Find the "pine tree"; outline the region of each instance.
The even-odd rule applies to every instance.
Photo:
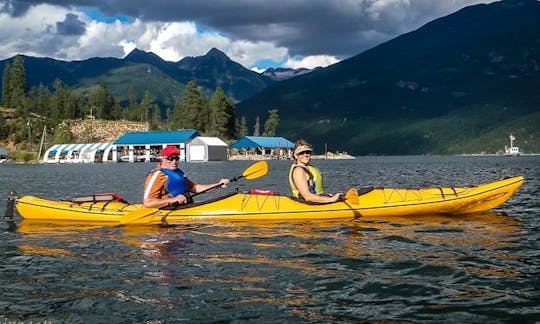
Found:
[[[122,115],[122,109],[120,105],[116,99],[111,95],[109,97],[111,108],[109,116],[109,119],[116,120],[117,120],[121,119]]]
[[[82,117],[78,107],[77,98],[73,93],[70,88],[66,87],[60,79],[56,79],[54,83],[54,93],[51,98],[51,106],[47,115],[57,123],[58,123],[62,120],[69,119],[74,119],[80,117]]]
[[[180,101],[177,102],[170,117],[169,126],[172,129],[195,129],[204,132],[208,121],[208,110],[207,105],[200,91],[194,81],[190,81],[186,86]]]
[[[264,128],[263,136],[275,136],[276,134],[277,128],[279,124],[279,120],[278,111],[277,109],[272,109],[267,112],[269,112],[269,116],[265,123]]]
[[[88,109],[93,111],[96,118],[101,119],[118,119],[122,117],[121,109],[119,105],[115,99],[109,92],[107,86],[105,82],[101,82],[95,89],[91,91],[88,102]]]
[[[160,129],[161,119],[160,107],[156,104],[152,104],[149,111],[149,129],[152,130],[156,130]]]
[[[14,59],[11,67],[9,70],[8,84],[9,100],[9,107],[15,108],[17,116],[22,117],[28,117],[27,87],[26,84],[25,70],[23,60],[21,56],[17,55]]]
[[[236,134],[236,119],[235,106],[232,100],[228,98],[223,94],[225,99],[224,104],[224,109],[228,119],[227,118],[226,129],[226,133],[224,134],[224,138],[231,139],[235,138]]]
[[[2,94],[2,105],[5,107],[12,107],[11,100],[11,94],[10,90],[11,84],[11,64],[8,62],[6,62],[3,73]]]
[[[138,106],[138,111],[139,115],[137,119],[139,121],[145,122],[149,122],[150,120],[150,112],[152,104],[152,102],[150,94],[148,90],[144,92],[144,94],[143,98]]]
[[[215,92],[210,101],[208,106],[209,116],[208,124],[206,129],[206,133],[208,136],[212,136],[229,138],[229,139],[234,137],[229,135],[231,133],[228,128],[230,123],[230,116],[228,113],[228,108],[231,104],[221,88],[222,87],[218,87]],[[234,131],[234,125],[233,128]]]
[[[240,122],[240,124],[238,136],[240,138],[248,135],[248,131],[247,120],[245,116],[242,116]]]
[[[49,89],[42,84],[39,85],[39,86],[31,88],[29,94],[29,110],[38,114],[44,116],[48,118],[51,110],[52,105],[51,102],[52,98],[52,94]]]
[[[259,116],[257,116],[256,119],[254,126],[253,136],[260,136],[260,125]]]
[[[139,104],[137,100],[137,96],[134,87],[132,86],[129,91],[129,95],[128,106],[126,110],[124,112],[125,119],[133,121],[136,121],[139,115]]]

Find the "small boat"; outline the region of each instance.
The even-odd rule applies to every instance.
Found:
[[[366,188],[360,190],[350,188],[343,201],[325,204],[306,203],[297,199],[269,191],[257,190],[246,192],[233,192],[221,197],[203,202],[186,205],[175,209],[163,209],[145,208],[140,204],[128,204],[117,194],[104,194],[81,197],[67,201],[54,201],[32,196],[16,197],[14,204],[19,214],[23,219],[99,223],[106,223],[112,225],[161,225],[195,223],[204,223],[222,221],[282,221],[305,220],[331,220],[352,219],[364,216],[454,215],[483,212],[498,207],[509,199],[520,187],[524,182],[524,176],[516,176],[477,186],[424,188],[418,189]]]

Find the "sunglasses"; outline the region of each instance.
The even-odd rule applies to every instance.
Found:
[[[172,162],[173,161],[179,161],[180,158],[177,156],[174,156],[170,157],[166,157],[165,159]]]
[[[301,151],[303,152],[299,152],[298,155],[307,155],[305,154],[311,155],[312,153],[312,151]]]

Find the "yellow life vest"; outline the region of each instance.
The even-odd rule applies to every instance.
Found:
[[[292,164],[289,173],[289,181],[293,196],[300,199],[300,194],[294,183],[293,176],[293,170],[297,167],[301,167],[306,171],[307,175],[306,181],[307,181],[310,192],[321,196],[324,192],[322,177],[321,173],[318,168],[312,165],[308,165],[306,166],[298,164]]]

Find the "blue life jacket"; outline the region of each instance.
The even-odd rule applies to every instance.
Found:
[[[189,191],[187,177],[184,172],[180,169],[173,170],[162,168],[161,167],[160,171],[166,174],[168,179],[165,188],[167,192],[170,197],[174,197],[180,194],[184,194]]]

